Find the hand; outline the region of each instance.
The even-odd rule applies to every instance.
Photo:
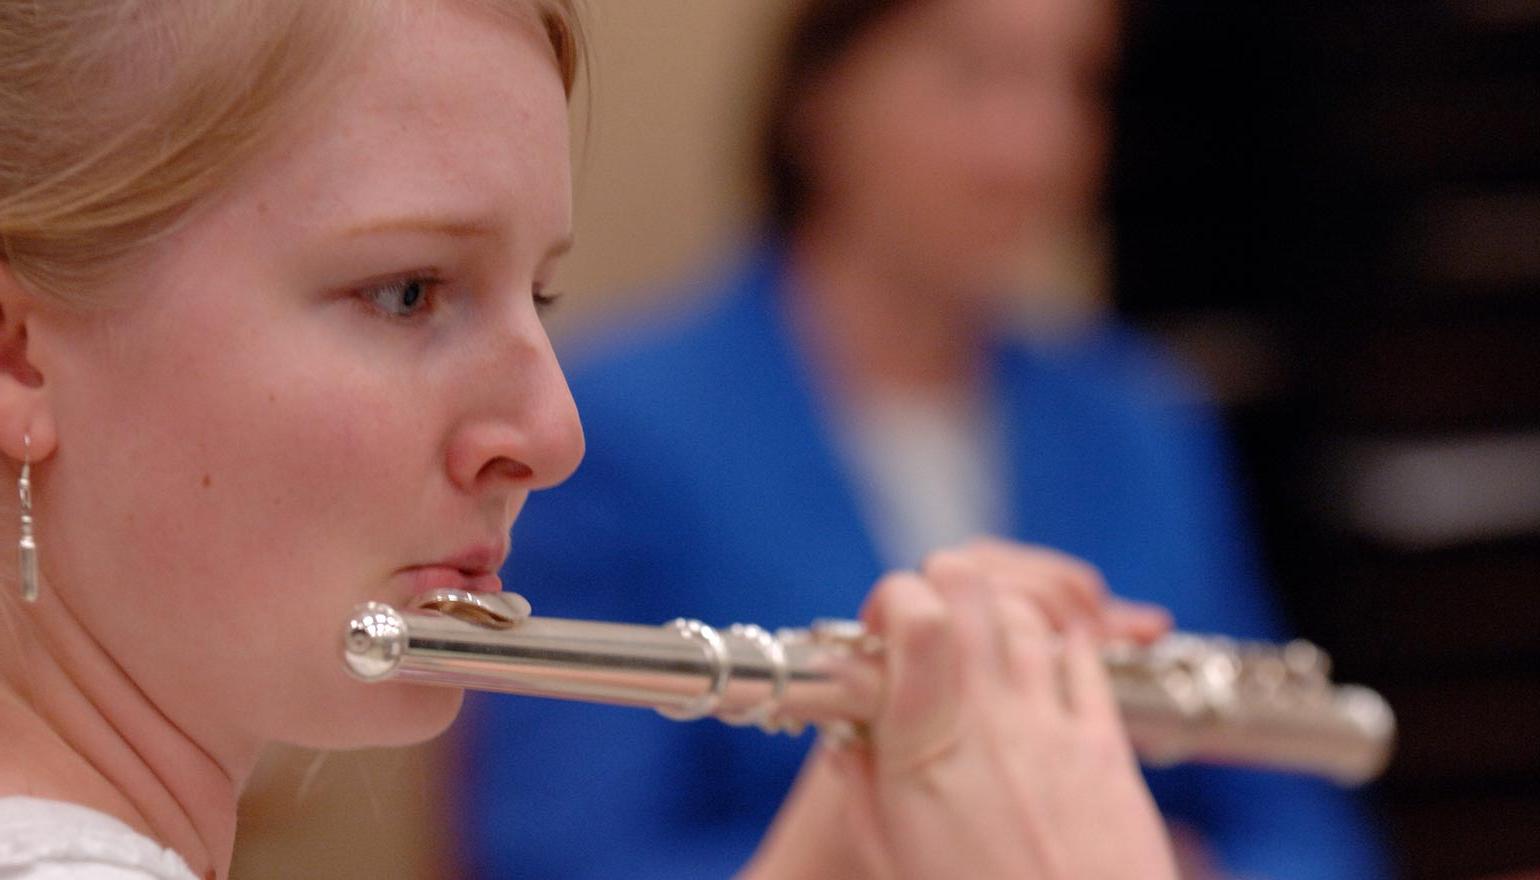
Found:
[[[1158,606],[1125,600],[1111,594],[1100,572],[1092,565],[1076,557],[1048,548],[983,536],[955,551],[974,561],[995,587],[1008,593],[1031,599],[1056,633],[1078,626],[1088,630],[1102,640],[1148,643],[1166,634],[1173,627],[1170,613]],[[933,561],[948,554],[938,554]]]
[[[1094,568],[1052,551],[988,540],[931,556],[920,572],[891,574],[878,584],[862,613],[865,624],[884,639],[885,700],[866,749],[820,749],[813,757],[748,872],[752,877],[1047,878],[1054,880],[1140,880],[1175,877],[1168,840],[1128,745],[1097,647],[1096,638],[1153,638],[1170,625],[1163,613],[1111,602]]]

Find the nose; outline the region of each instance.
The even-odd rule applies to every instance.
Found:
[[[572,474],[584,454],[584,437],[576,407],[547,335],[534,318],[529,319],[533,326],[488,343],[486,355],[475,358],[474,368],[465,378],[474,384],[467,392],[472,401],[469,414],[456,428],[446,455],[450,480],[462,490],[476,494],[535,490],[559,484]]]

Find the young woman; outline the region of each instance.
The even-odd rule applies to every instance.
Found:
[[[0,441],[21,493],[4,517],[9,539],[30,543],[0,600],[0,876],[181,879],[227,875],[239,792],[266,742],[333,748],[416,742],[442,731],[460,707],[456,690],[352,682],[339,664],[338,625],[361,600],[400,601],[437,586],[496,590],[510,525],[531,491],[560,482],[576,467],[584,446],[576,412],[538,318],[554,263],[571,241],[567,100],[577,57],[566,4],[484,0],[186,0],[50,3],[0,0]],[[920,572],[885,577],[867,603],[867,622],[887,638],[888,692],[868,750],[821,753],[749,870],[755,876],[940,876],[1169,877],[1167,845],[1130,757],[1087,628],[1151,631],[1159,620],[1110,610],[1086,566],[1008,545],[981,544],[933,557]],[[1049,617],[1066,629],[1063,655],[1044,649]]]

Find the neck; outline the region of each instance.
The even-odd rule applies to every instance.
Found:
[[[83,629],[61,599],[44,585],[42,599],[27,607],[8,596],[0,600],[0,615],[11,637],[0,646],[0,723],[11,742],[0,759],[0,794],[18,794],[72,802],[112,815],[141,833],[178,852],[198,876],[227,877],[234,843],[236,807],[240,787],[255,761],[257,749],[244,750],[238,761],[218,760],[168,718]]]
[[[788,258],[790,281],[785,292],[792,329],[821,377],[838,393],[861,396],[885,393],[946,393],[977,382],[984,334],[975,304],[924,277],[894,267],[893,261],[848,232],[822,228],[816,221],[807,223],[790,239]]]

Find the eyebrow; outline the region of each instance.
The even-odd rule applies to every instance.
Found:
[[[411,232],[435,234],[458,238],[472,238],[493,237],[499,234],[495,227],[483,221],[431,215],[403,215],[372,220],[344,230],[342,236],[347,238],[394,232]],[[554,242],[547,252],[547,258],[559,257],[571,251],[574,245],[573,235],[569,232]]]

